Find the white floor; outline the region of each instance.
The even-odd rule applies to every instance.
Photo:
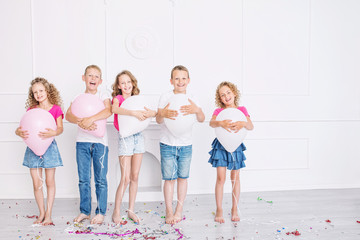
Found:
[[[220,225],[213,221],[215,209],[214,195],[189,195],[184,206],[184,220],[172,227],[164,223],[164,206],[163,202],[136,203],[137,215],[143,220],[138,226],[129,220],[122,226],[116,226],[111,223],[111,215],[113,208],[113,204],[109,203],[104,225],[98,226],[91,226],[88,220],[82,225],[75,225],[71,222],[74,216],[78,214],[79,199],[56,199],[53,214],[53,219],[55,226],[32,226],[34,219],[29,217],[38,214],[35,200],[0,200],[1,217],[0,224],[0,239],[119,239],[264,239],[346,239],[351,240],[360,239],[360,212],[360,189],[337,189],[335,190],[314,190],[247,193],[242,193],[240,201],[241,221],[237,223],[232,223],[230,218],[231,194],[226,194],[224,198],[225,223]],[[301,235],[295,236],[292,232],[298,231]],[[125,204],[122,211],[125,217]]]

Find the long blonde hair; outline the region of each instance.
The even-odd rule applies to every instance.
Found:
[[[120,76],[125,75],[129,76],[129,77],[131,80],[133,86],[131,94],[131,96],[133,95],[137,95],[140,93],[140,89],[138,87],[138,82],[134,75],[129,71],[128,70],[124,70],[121,72],[116,76],[114,84],[112,86],[113,91],[112,93],[112,97],[116,97],[118,95],[122,95],[122,93],[121,89],[118,88],[119,84],[119,80]]]
[[[219,84],[216,90],[215,102],[216,106],[221,107],[219,108],[224,108],[225,106],[225,105],[221,100],[220,94],[219,91],[223,86],[225,86],[229,87],[232,92],[233,92],[235,96],[234,101],[235,106],[238,107],[238,103],[240,98],[240,93],[235,84],[234,84],[230,82],[224,81]]]
[[[34,84],[41,83],[45,88],[49,102],[54,105],[62,106],[62,100],[59,92],[54,85],[54,84],[48,82],[45,78],[38,77],[31,81],[28,93],[28,99],[26,100],[25,107],[26,109],[30,108],[34,108],[35,106],[39,105],[39,103],[35,98],[33,93],[32,88]]]

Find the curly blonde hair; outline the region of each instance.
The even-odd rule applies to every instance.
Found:
[[[122,90],[118,88],[119,84],[119,80],[120,76],[125,75],[129,76],[129,77],[131,80],[133,86],[131,94],[131,96],[133,95],[137,95],[140,93],[140,89],[138,87],[138,82],[134,75],[129,71],[128,70],[124,70],[121,72],[116,76],[114,84],[112,84],[112,88],[113,92],[112,93],[112,97],[116,97],[118,95],[122,95]]]
[[[220,94],[219,91],[223,86],[225,86],[229,87],[232,92],[233,92],[235,96],[234,103],[236,107],[238,107],[238,103],[240,98],[240,94],[239,90],[238,90],[236,85],[230,82],[224,81],[219,84],[216,90],[215,102],[216,106],[221,107],[219,108],[224,108],[225,106],[225,105],[221,100]]]
[[[45,88],[49,102],[54,105],[57,105],[61,107],[63,103],[59,92],[53,84],[48,82],[45,78],[38,77],[31,81],[28,93],[28,98],[26,101],[25,107],[26,109],[30,108],[34,108],[35,106],[39,105],[39,103],[35,98],[33,93],[32,88],[34,84],[41,83]]]

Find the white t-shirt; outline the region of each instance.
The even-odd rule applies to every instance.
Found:
[[[78,128],[77,137],[76,141],[79,142],[85,142],[100,143],[106,146],[108,146],[108,140],[107,131],[105,128],[105,133],[103,137],[102,138],[98,137],[95,136],[89,133],[83,131]],[[98,89],[97,93],[95,95],[101,99],[102,101],[106,101],[104,100],[109,99],[111,102],[111,95],[109,91],[105,90],[106,89],[100,90]],[[73,98],[76,99],[76,98],[77,97]]]
[[[167,127],[164,122],[160,124],[161,128],[160,142],[171,146],[185,146],[192,145],[192,129],[187,132],[186,132],[180,137],[175,136],[171,133]],[[173,90],[170,91],[165,93],[161,95],[159,102],[158,107],[162,109],[168,104],[170,99],[175,95],[173,91]],[[198,100],[190,93],[186,93],[185,95],[190,99],[199,107],[201,107]]]

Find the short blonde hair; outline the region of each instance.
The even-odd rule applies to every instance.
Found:
[[[100,73],[100,79],[102,75],[102,72],[100,68],[101,67],[99,67],[96,65],[90,65],[86,67],[84,73],[85,76],[88,69],[95,69],[99,71]]]
[[[230,88],[230,89],[235,95],[234,103],[236,107],[238,107],[238,103],[240,98],[240,94],[239,90],[238,90],[236,85],[230,82],[224,81],[219,84],[216,90],[215,102],[216,106],[221,107],[219,108],[224,108],[225,106],[225,105],[221,100],[220,94],[219,91],[223,86],[226,86]]]
[[[188,78],[190,78],[188,69],[184,66],[180,65],[178,65],[174,67],[171,72],[171,80],[173,77],[173,73],[175,70],[186,71],[188,76]]]
[[[119,82],[119,80],[120,76],[125,75],[129,76],[129,77],[131,80],[133,87],[131,94],[132,95],[137,95],[140,93],[140,89],[138,87],[138,82],[134,75],[129,71],[128,70],[124,70],[121,72],[116,76],[114,84],[112,86],[113,91],[112,93],[112,97],[116,97],[118,95],[122,95],[122,90],[118,88]]]

